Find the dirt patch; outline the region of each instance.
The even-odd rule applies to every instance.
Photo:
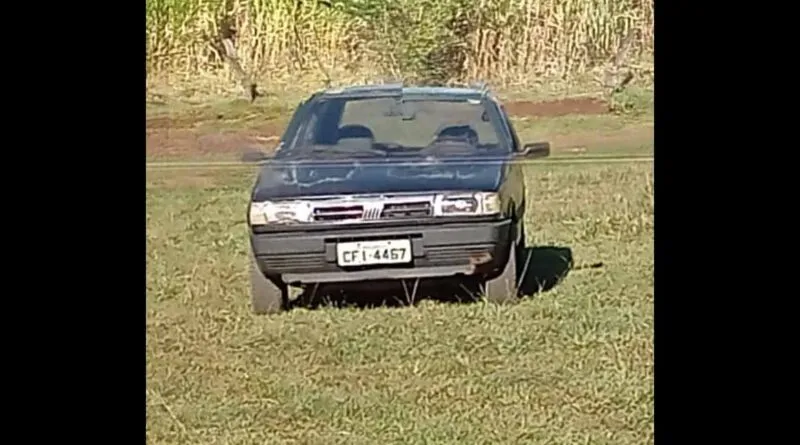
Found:
[[[208,121],[199,120],[197,116],[186,116],[176,117],[160,116],[147,119],[146,125],[146,155],[150,158],[192,158],[214,156],[235,160],[244,152],[256,149],[269,152],[275,146],[287,123],[280,119],[269,120],[260,125],[246,129],[216,130],[212,127],[224,127],[225,122],[218,119],[219,125],[211,124],[204,128],[198,125]],[[599,99],[589,98],[573,98],[541,102],[519,101],[505,103],[505,108],[510,115],[517,117],[548,117],[575,114],[603,114],[609,111],[608,104]]]
[[[573,114],[604,114],[609,112],[609,104],[599,99],[591,98],[571,98],[565,99],[539,102],[523,101],[509,102],[504,105],[509,114],[516,117],[551,117],[568,115]]]
[[[269,151],[276,146],[285,124],[277,121],[270,121],[254,128],[239,130],[220,130],[193,128],[185,121],[160,118],[148,119],[146,127],[146,155],[150,158],[188,158],[230,154],[231,161],[246,151],[257,149],[265,151]]]

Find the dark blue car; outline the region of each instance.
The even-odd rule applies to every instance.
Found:
[[[500,103],[484,88],[408,87],[401,85],[371,85],[326,90],[313,95],[297,108],[275,152],[267,157],[253,189],[248,214],[251,245],[250,268],[252,308],[257,313],[278,312],[288,306],[290,285],[312,290],[334,287],[374,289],[381,284],[400,284],[415,290],[420,282],[454,281],[478,286],[490,302],[509,302],[518,300],[517,254],[524,243],[525,184],[520,160],[549,155],[549,143],[522,145]]]

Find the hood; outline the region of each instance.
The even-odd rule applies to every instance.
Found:
[[[501,182],[507,157],[479,155],[441,159],[427,158],[399,159],[395,157],[340,160],[283,159],[279,161],[273,161],[264,166],[260,173],[253,199],[258,201],[285,198],[348,194],[401,193],[436,191],[486,191],[497,190]]]

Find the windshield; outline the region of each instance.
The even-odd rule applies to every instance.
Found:
[[[350,156],[429,155],[444,153],[474,154],[509,151],[501,141],[482,101],[454,98],[416,98],[380,97],[376,98],[335,98],[322,100],[314,106],[291,146],[292,151],[309,152],[334,155],[342,154]]]

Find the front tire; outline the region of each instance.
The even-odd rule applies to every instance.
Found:
[[[509,257],[503,272],[498,276],[485,282],[484,287],[485,298],[491,303],[500,304],[513,304],[518,302],[520,298],[519,290],[517,285],[518,281],[518,277],[516,261],[517,253],[517,244],[511,243],[509,250]]]
[[[516,235],[510,243],[508,254],[508,259],[504,269],[500,275],[492,279],[484,281],[484,291],[485,297],[489,302],[497,304],[514,304],[518,302],[522,296],[519,287],[519,270],[517,266],[517,259],[519,255],[519,251],[524,247],[525,241],[524,226],[519,222]]]
[[[264,275],[260,270],[253,254],[251,252],[249,268],[251,287],[251,308],[254,313],[259,315],[280,313],[287,308],[289,299],[288,296],[288,287],[285,285],[277,285],[267,278]]]

